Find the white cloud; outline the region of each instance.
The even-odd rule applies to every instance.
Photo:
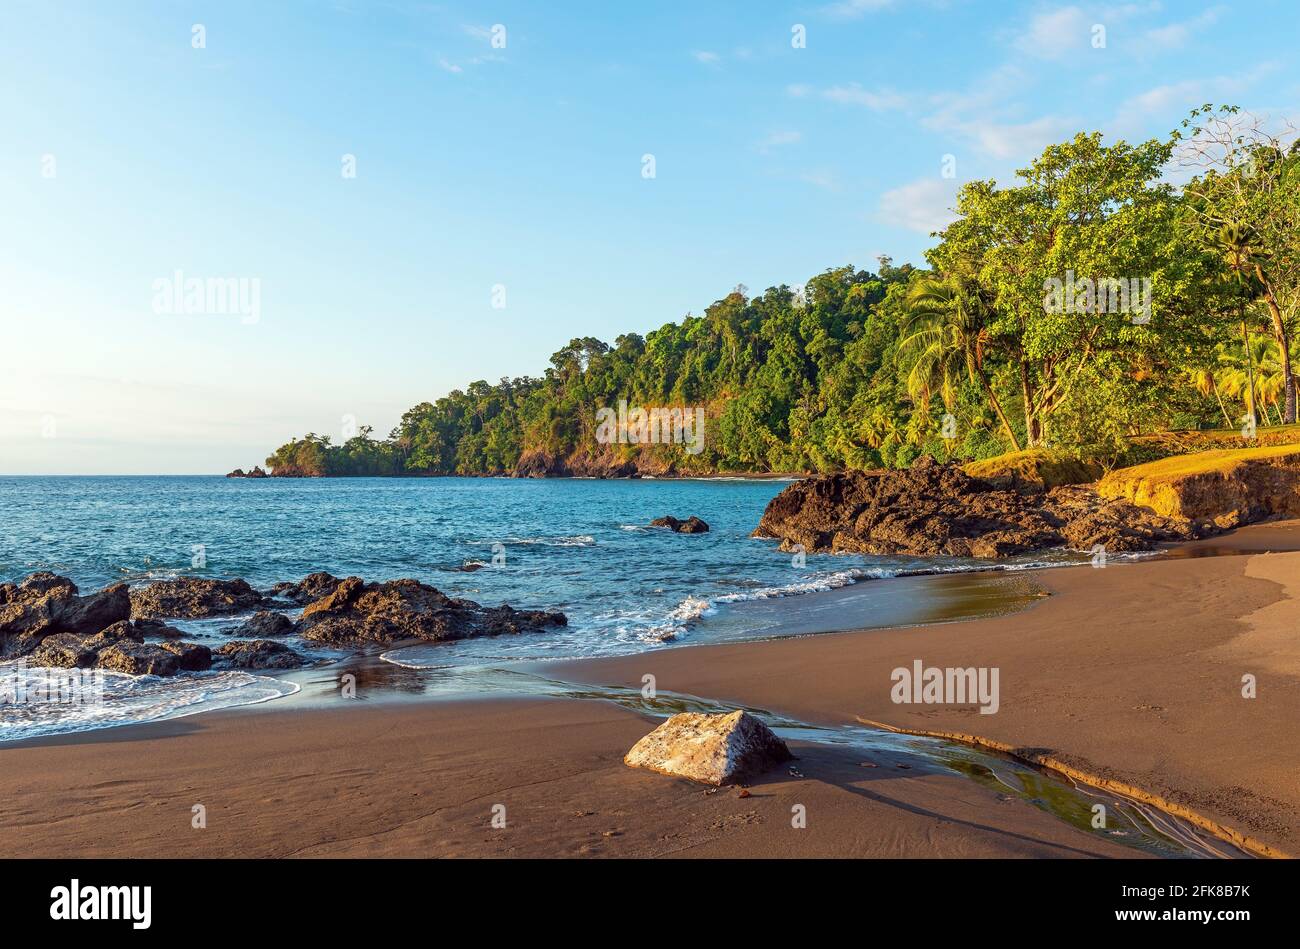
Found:
[[[1078,130],[1078,122],[1051,116],[1046,116],[1020,123],[971,122],[965,131],[972,136],[977,146],[987,154],[1000,159],[1021,161],[1035,157],[1049,145],[1068,137]]]
[[[1194,33],[1199,32],[1215,24],[1227,10],[1227,7],[1218,6],[1206,10],[1197,16],[1187,20],[1148,30],[1145,34],[1145,43],[1148,48],[1154,47],[1164,50],[1178,49],[1185,45]]]
[[[883,88],[873,90],[865,88],[856,82],[828,87],[819,91],[810,85],[802,83],[787,85],[786,93],[793,98],[805,98],[815,94],[827,100],[841,104],[860,105],[875,111],[885,111],[905,108],[908,100],[902,95],[891,89]]]
[[[720,62],[720,57],[718,53],[712,51],[702,50],[696,50],[691,53],[692,57],[698,62],[705,65],[710,65],[717,66]]]
[[[1127,99],[1118,107],[1115,123],[1122,132],[1131,132],[1146,127],[1152,119],[1160,119],[1172,124],[1181,120],[1190,109],[1208,102],[1219,102],[1243,95],[1261,80],[1277,70],[1276,64],[1265,63],[1248,72],[1235,76],[1222,76],[1187,80],[1159,85]]]
[[[953,137],[983,153],[998,159],[1022,161],[1034,156],[1049,144],[1078,131],[1079,120],[1071,117],[1050,115],[1029,119],[1023,118],[1013,104],[1015,95],[1030,81],[1018,66],[1007,64],[994,71],[966,91],[935,96],[930,100],[935,110],[921,120],[925,127]]]
[[[1077,6],[1068,6],[1053,10],[1040,12],[1032,17],[1027,29],[1015,39],[1014,46],[1023,53],[1043,59],[1062,59],[1070,55],[1081,54],[1091,48],[1091,28],[1096,21]]]
[[[935,177],[926,177],[887,191],[881,196],[878,213],[881,222],[926,234],[940,231],[955,220],[957,216],[951,209],[956,204],[957,180]]]
[[[868,90],[856,83],[845,85],[833,86],[822,91],[821,95],[828,100],[844,104],[851,104],[864,106],[874,111],[883,111],[903,108],[906,104],[906,98],[890,89]]]
[[[463,68],[459,65],[453,63],[442,57],[439,57],[438,61],[438,66],[446,71],[458,74],[463,72]]]

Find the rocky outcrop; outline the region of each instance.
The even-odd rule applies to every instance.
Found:
[[[788,748],[761,720],[746,711],[739,710],[728,714],[683,713],[675,715],[637,742],[624,758],[626,764],[715,786],[720,786],[757,775],[792,758]]]
[[[131,617],[142,619],[168,617],[193,618],[233,613],[251,609],[262,604],[265,598],[242,579],[225,580],[191,577],[180,577],[175,579],[154,582],[142,587],[130,590]]]
[[[295,623],[282,613],[267,611],[259,611],[241,625],[229,631],[230,635],[235,636],[259,638],[276,637],[292,634],[295,630]]]
[[[247,641],[239,640],[224,644],[215,651],[215,661],[218,666],[229,668],[250,670],[285,669],[297,668],[305,664],[307,660],[294,650],[282,643],[269,640],[257,640]]]
[[[0,657],[5,658],[26,655],[46,636],[57,631],[55,616],[60,604],[75,597],[78,589],[70,580],[43,572],[30,575],[17,584],[7,583],[0,585]]]
[[[800,547],[807,552],[836,552],[996,558],[1045,549],[1065,547],[1087,550],[1100,543],[1110,552],[1150,550],[1162,543],[1205,537],[1219,530],[1212,522],[1167,518],[1123,500],[1108,500],[1087,487],[1067,486],[1040,493],[1001,488],[967,474],[955,465],[941,465],[924,456],[908,470],[875,472],[855,471],[795,482],[770,502],[753,536],[780,539],[784,550]]]
[[[578,477],[597,478],[639,478],[640,472],[636,461],[618,458],[611,455],[597,456],[575,453],[565,458],[543,451],[534,451],[521,454],[512,476],[522,478]]]
[[[685,520],[681,520],[671,515],[653,519],[648,526],[655,527],[665,527],[676,533],[694,534],[707,532],[711,529],[708,524],[698,517],[693,515]]]
[[[31,653],[30,660],[33,665],[51,667],[74,667],[89,668],[95,666],[100,652],[108,647],[123,641],[143,643],[143,634],[136,630],[130,621],[120,621],[93,635],[73,633],[58,633],[45,637]]]
[[[30,654],[30,662],[37,666],[97,668],[137,675],[147,674],[169,676],[182,671],[203,671],[211,666],[211,654],[207,647],[197,644],[172,640],[155,643],[145,643],[145,634],[138,624],[123,619],[96,633],[61,632],[46,636]]]
[[[47,572],[31,574],[18,584],[7,583],[0,586],[0,657],[26,656],[48,636],[56,633],[93,634],[130,615],[130,604],[127,587],[123,584],[116,584],[94,594],[79,596],[77,586],[66,578]]]
[[[182,640],[183,633],[156,617],[163,616],[199,617],[230,614],[268,601],[244,581],[189,578],[161,581],[133,590],[120,583],[83,597],[70,580],[50,573],[36,573],[17,583],[0,584],[0,658],[31,656],[39,665],[106,669],[136,675],[170,675],[209,668],[215,658],[208,647]],[[312,642],[344,647],[525,633],[568,624],[563,613],[482,606],[474,601],[450,598],[435,588],[410,579],[368,584],[355,576],[343,579],[316,572],[297,582],[276,585],[275,593],[285,601],[306,604],[297,623],[282,613],[262,609],[229,632],[245,638],[224,644],[215,657],[222,666],[233,668],[292,668],[307,662],[297,651],[272,639],[294,634]]]
[[[643,448],[633,453],[621,452],[612,446],[597,452],[577,451],[563,457],[541,450],[525,451],[521,455],[511,476],[522,478],[540,478],[571,477],[604,479],[609,478],[672,477],[678,474],[677,462],[681,457],[680,446],[672,446],[672,450],[661,449],[657,452]]]
[[[255,466],[247,472],[240,468],[235,469],[226,475],[227,478],[263,478],[268,477],[267,472],[259,466]]]
[[[203,671],[211,666],[211,651],[205,646],[190,643],[166,642],[158,644],[136,642],[123,639],[99,651],[95,664],[98,668],[134,675],[172,676],[182,671]]]
[[[45,595],[62,589],[69,595],[77,594],[78,588],[70,579],[45,571],[29,574],[17,584],[9,583],[0,584],[0,604],[12,603],[25,598]]]
[[[297,626],[298,633],[310,641],[334,645],[369,643],[389,644],[405,640],[441,641],[481,636],[523,633],[568,624],[563,613],[513,609],[508,606],[488,608],[468,600],[450,598],[436,589],[412,579],[367,584],[355,576],[341,581],[328,595],[306,605]]]
[[[128,585],[120,583],[108,587],[96,593],[84,596],[75,596],[60,602],[55,614],[56,623],[61,630],[87,634],[97,632],[114,623],[129,618],[131,611]]]

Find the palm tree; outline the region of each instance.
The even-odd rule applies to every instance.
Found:
[[[1204,396],[1214,395],[1228,428],[1233,427],[1233,421],[1224,404],[1220,386],[1216,377],[1216,368],[1209,366],[1201,366],[1185,369],[1182,377],[1199,393]]]
[[[907,294],[908,317],[899,346],[899,353],[908,369],[907,384],[909,394],[923,407],[927,406],[933,390],[937,385],[946,408],[951,411],[955,395],[956,379],[963,370],[971,382],[978,384],[998,418],[1015,451],[1022,449],[1019,440],[1010,424],[990,383],[985,368],[985,354],[990,338],[987,328],[988,306],[976,288],[963,286],[958,280],[921,277],[914,281]]]
[[[1252,339],[1251,354],[1252,360],[1257,369],[1257,384],[1259,396],[1265,407],[1266,419],[1270,405],[1279,424],[1283,422],[1284,412],[1281,403],[1286,391],[1284,370],[1280,347],[1274,338],[1257,335]]]
[[[883,405],[877,404],[872,407],[869,415],[863,420],[861,428],[866,444],[879,453],[889,446],[901,444],[903,439],[897,421],[896,415]]]
[[[1215,386],[1224,394],[1231,398],[1241,398],[1246,406],[1246,416],[1254,418],[1262,405],[1264,424],[1271,422],[1268,410],[1271,405],[1279,421],[1283,416],[1279,403],[1285,392],[1284,374],[1277,344],[1270,336],[1248,332],[1242,342],[1221,343],[1215,348],[1217,368],[1214,373]]]
[[[1250,349],[1249,334],[1245,317],[1245,308],[1242,297],[1246,294],[1253,296],[1259,291],[1255,286],[1257,265],[1253,262],[1255,237],[1254,231],[1247,225],[1230,221],[1220,228],[1217,236],[1229,271],[1228,278],[1236,283],[1238,292],[1237,313],[1241,329],[1243,350],[1246,360],[1247,386],[1247,416],[1253,423],[1256,419],[1255,387]]]

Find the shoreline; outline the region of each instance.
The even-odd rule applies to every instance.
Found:
[[[1052,594],[1030,608],[999,617],[925,626],[841,632],[733,646],[684,646],[630,659],[593,659],[561,664],[557,674],[581,681],[631,685],[651,673],[661,688],[705,694],[732,702],[774,708],[813,722],[869,721],[905,733],[943,732],[973,737],[990,748],[1007,747],[1041,753],[1103,785],[1133,788],[1251,839],[1260,847],[1288,855],[1300,851],[1300,753],[1291,737],[1300,727],[1300,652],[1283,633],[1300,623],[1300,588],[1260,574],[1259,561],[1272,564],[1271,574],[1300,574],[1300,521],[1256,524],[1227,535],[1179,546],[1174,554],[1114,565],[1101,572],[1085,566],[1031,572]],[[974,706],[898,705],[889,700],[889,671],[919,658],[932,665],[961,667],[1001,664],[1004,696],[1000,713],[982,716]],[[1237,695],[1239,667],[1267,671],[1267,703],[1253,706]],[[1192,689],[1229,662],[1214,690],[1212,707]],[[1007,691],[1009,665],[1016,674],[1024,667],[1025,695]],[[1267,628],[1254,632],[1249,619],[1264,613]]]
[[[620,756],[654,721],[610,702],[503,696],[366,702],[362,707],[303,707],[273,702],[164,721],[24,740],[0,747],[13,763],[0,787],[13,805],[0,823],[0,851],[10,855],[243,855],[245,845],[228,835],[160,837],[139,820],[153,807],[169,807],[176,788],[220,787],[217,797],[247,816],[255,809],[264,855],[547,855],[1058,856],[1134,856],[1139,854],[1031,808],[1009,803],[955,775],[865,771],[850,752],[822,745],[799,745],[800,777],[774,773],[755,780],[750,800],[625,767]],[[1207,595],[1226,608],[1220,625],[1234,628],[1207,646],[1220,662],[1267,659],[1268,691],[1283,695],[1282,722],[1300,723],[1300,694],[1278,624],[1294,624],[1298,612],[1284,585],[1250,564],[1298,554],[1257,557],[1262,550],[1300,550],[1300,522],[1273,522],[1179,548],[1175,553],[1096,570],[1079,567],[1025,571],[1055,594],[1017,613],[929,625],[814,634],[736,643],[685,645],[626,656],[539,663],[547,675],[578,683],[639,688],[645,672],[655,673],[659,689],[782,711],[810,723],[879,722],[886,729],[936,732],[1043,754],[1050,767],[1136,791],[1239,834],[1250,850],[1271,856],[1296,852],[1298,790],[1277,787],[1277,765],[1296,773],[1285,729],[1260,734],[1231,789],[1250,806],[1234,808],[1217,795],[1213,759],[1234,741],[1204,741],[1188,772],[1186,733],[1180,726],[1156,741],[1127,725],[1128,754],[1099,755],[1097,741],[1078,741],[1078,714],[1036,695],[1028,721],[1015,688],[1008,691],[995,729],[972,727],[969,710],[880,705],[866,669],[888,666],[900,645],[931,662],[931,649],[953,649],[953,640],[979,640],[986,661],[1012,667],[1030,660],[1054,676],[1033,649],[1055,644],[1023,635],[1026,629],[1067,629],[1097,604],[1097,589],[1141,600],[1147,612],[1176,611]],[[511,835],[486,831],[486,819],[464,811],[427,850],[387,830],[465,806],[464,788],[482,792],[474,800],[527,793],[529,824]],[[775,834],[795,798],[832,825],[813,835]],[[333,796],[349,804],[348,817],[372,829],[354,839],[302,842],[340,817]],[[569,838],[575,814],[585,810],[596,816],[617,811],[620,826]],[[372,813],[373,793],[328,774],[385,774],[384,807]],[[403,814],[404,799],[424,796],[424,783],[442,803],[423,817]],[[295,763],[293,808],[278,791],[282,762]],[[1135,764],[1143,748],[1166,759],[1154,765]],[[94,803],[90,817],[76,814],[77,794]],[[1248,619],[1262,612],[1267,622],[1256,631]],[[243,767],[247,760],[271,768],[264,774]],[[563,809],[580,798],[589,802],[566,816]],[[1016,816],[1010,825],[996,816],[1008,808]],[[378,740],[393,733],[405,736],[394,745]],[[535,770],[564,776],[530,780]],[[1110,605],[1119,617],[1140,614]],[[1031,683],[1038,692],[1060,684]],[[240,776],[220,781],[222,768]]]

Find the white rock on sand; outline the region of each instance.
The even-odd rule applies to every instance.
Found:
[[[742,710],[726,714],[683,713],[675,715],[637,742],[624,758],[625,764],[720,787],[744,776],[756,775],[793,757],[784,742],[756,717]]]

